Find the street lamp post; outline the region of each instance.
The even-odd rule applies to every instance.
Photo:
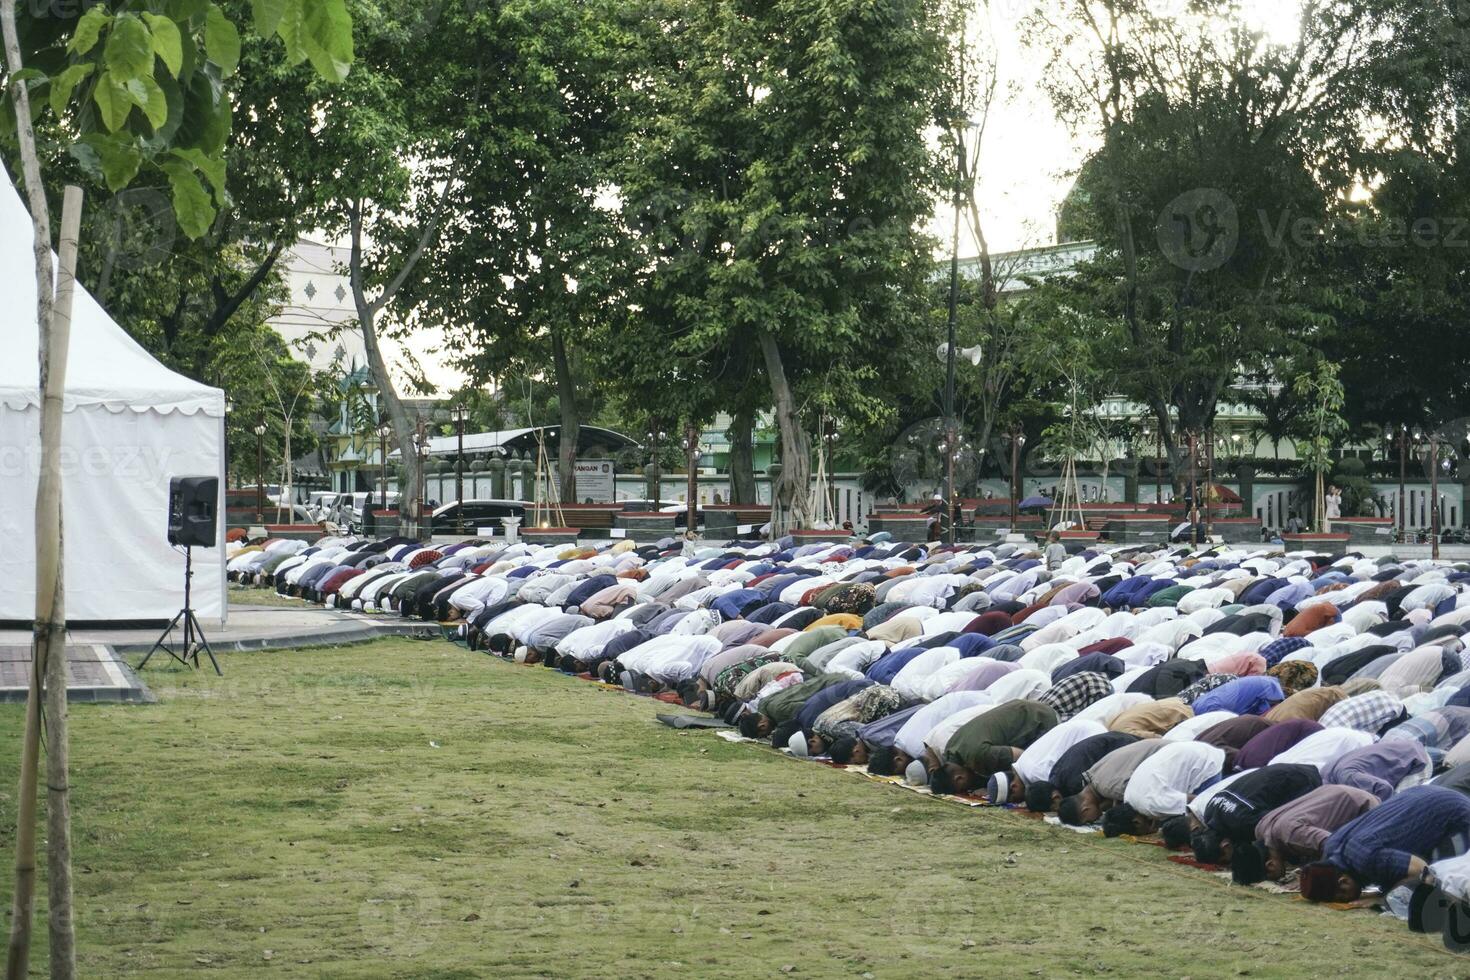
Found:
[[[831,475],[834,470],[832,459],[840,433],[837,421],[832,418],[822,435],[827,463],[827,492],[831,518],[835,525],[840,527],[842,523],[838,520],[837,491],[835,484],[831,479]]]
[[[1163,458],[1162,425],[1155,433],[1155,500],[1156,504],[1162,504],[1162,480]]]
[[[456,479],[456,501],[463,505],[464,436],[465,424],[468,417],[468,410],[461,406],[456,406],[450,411],[451,419],[456,428],[457,442]],[[463,518],[463,507],[461,506],[461,518]]]
[[[1189,433],[1189,548],[1200,548],[1200,446],[1195,438],[1194,428]]]
[[[256,473],[257,495],[257,519],[264,521],[264,488],[263,484],[264,460],[263,437],[266,431],[264,415],[259,414],[257,423],[254,427],[254,432],[257,437],[257,468]]]
[[[1435,433],[1431,432],[1429,436],[1430,457],[1431,505],[1431,558],[1437,560],[1440,556],[1440,511],[1438,489],[1438,481],[1439,461],[1438,440]]]
[[[418,460],[420,471],[420,485],[414,503],[416,529],[421,534],[423,530],[425,511],[427,503],[427,475],[428,439],[424,421],[421,419],[413,435],[413,449]],[[403,505],[402,489],[400,490],[400,509]]]
[[[658,451],[660,441],[666,434],[660,430],[659,423],[656,419],[652,424],[647,435],[651,445],[651,457],[650,462],[653,472],[652,488],[654,499],[654,511],[658,510],[661,503],[661,476]]]
[[[697,478],[697,465],[699,449],[698,430],[694,422],[687,424],[683,445],[686,453],[687,477],[686,500],[686,532],[693,532],[696,528]]]
[[[1018,527],[1019,515],[1018,509],[1021,491],[1020,464],[1020,451],[1025,442],[1025,436],[1019,424],[1015,424],[1010,431],[1011,464],[1010,483],[1010,518],[1011,532],[1015,533]]]
[[[1207,433],[1205,468],[1205,482],[1204,486],[1205,504],[1204,530],[1206,539],[1211,536],[1213,518],[1212,501],[1215,483],[1214,477],[1215,443],[1213,425]]]
[[[381,509],[388,510],[386,486],[387,482],[386,443],[391,431],[391,425],[381,416],[376,430],[379,437],[379,467],[380,501]]]
[[[1397,435],[1400,467],[1396,515],[1398,526],[1398,539],[1401,543],[1406,540],[1407,532],[1407,525],[1405,509],[1406,505],[1406,445],[1408,432],[1406,424],[1401,423]]]
[[[1412,445],[1411,454],[1415,460],[1416,464],[1422,466],[1421,451],[1420,444],[1423,438],[1423,435],[1420,429],[1416,427],[1411,433]]]

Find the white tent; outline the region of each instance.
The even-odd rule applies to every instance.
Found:
[[[68,622],[168,620],[181,608],[185,557],[166,540],[169,482],[175,476],[220,476],[223,488],[224,392],[192,381],[165,368],[132,339],[85,290],[76,289],[66,382],[63,434],[66,611]],[[39,473],[40,395],[32,225],[17,190],[0,169],[0,336],[4,340],[0,362],[0,621],[32,621],[35,609],[34,507]],[[201,618],[222,619],[225,608],[224,549],[195,549],[193,604]],[[223,500],[217,539],[223,542]]]

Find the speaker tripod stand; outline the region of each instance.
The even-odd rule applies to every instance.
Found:
[[[206,654],[218,675],[222,676],[222,672],[191,606],[192,562],[192,547],[185,546],[186,565],[185,570],[184,605],[180,612],[175,616],[138,666],[139,670],[143,669],[154,654],[161,649],[181,664],[198,668],[200,650]],[[172,634],[182,626],[182,643],[180,648],[176,649]]]

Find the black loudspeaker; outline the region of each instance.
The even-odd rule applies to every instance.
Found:
[[[170,484],[167,538],[171,545],[214,547],[216,543],[218,490],[218,477],[174,477]]]

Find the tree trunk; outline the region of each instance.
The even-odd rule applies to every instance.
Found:
[[[794,395],[785,373],[783,360],[777,340],[768,331],[760,330],[757,334],[772,392],[776,420],[783,444],[782,467],[773,491],[771,534],[773,539],[783,536],[793,529],[807,526],[811,519],[811,503],[809,489],[811,470],[809,439],[801,425]]]
[[[377,385],[382,406],[386,409],[402,461],[404,478],[399,488],[399,534],[409,537],[419,537],[421,527],[428,529],[428,523],[423,518],[420,505],[423,480],[422,459],[414,442],[415,424],[393,386],[378,340],[375,323],[375,315],[370,311],[360,310],[360,319],[369,367]]]
[[[729,455],[731,504],[753,504],[757,502],[757,491],[754,469],[753,436],[755,419],[755,410],[742,408],[734,415],[727,436],[730,446]]]
[[[559,401],[560,429],[558,464],[560,491],[560,498],[563,503],[577,503],[577,484],[575,468],[580,430],[580,423],[576,387],[576,379],[571,368],[563,334],[560,329],[552,328],[551,333],[554,368]]]
[[[23,67],[17,33],[14,0],[0,0],[0,25],[17,124],[17,141],[33,228],[34,273],[37,285],[38,375],[42,399],[41,462],[36,501],[36,603],[32,664],[22,745],[16,820],[16,874],[6,976],[23,978],[28,970],[35,892],[35,830],[44,671],[53,701],[58,695],[63,709],[47,724],[48,752],[48,774],[54,811],[49,811],[50,925],[53,976],[72,978],[75,972],[69,853],[69,806],[66,798],[65,655],[64,567],[62,551],[60,441],[77,233],[83,201],[79,187],[67,187],[63,213],[60,296],[55,291],[50,235],[50,218],[42,182],[25,81],[13,81]]]
[[[404,258],[400,268],[375,299],[367,299],[363,236],[364,201],[357,199],[347,203],[350,238],[349,270],[352,292],[370,368],[389,418],[403,463],[404,479],[399,489],[399,533],[407,536],[429,535],[432,526],[422,513],[420,488],[423,482],[422,459],[413,438],[416,433],[415,420],[410,417],[392,383],[379,343],[376,327],[376,315],[389,304],[415,268],[436,235],[445,215],[445,202],[457,182],[450,178],[441,188],[434,215],[424,226],[416,243]]]
[[[60,451],[66,369],[69,345],[82,198],[80,187],[67,186],[64,199],[59,244],[59,267],[56,298],[51,317],[48,362],[43,371],[45,399],[42,418],[43,475],[38,491],[37,522],[38,563],[38,598],[36,616],[36,654],[36,671],[44,658],[46,681],[44,710],[47,766],[47,794],[48,914],[51,977],[69,979],[76,975],[71,871],[66,637],[65,614],[63,491],[60,468]]]
[[[42,638],[39,625],[32,652],[32,665],[21,751],[16,826],[15,881],[7,963],[7,978],[21,978],[27,975],[35,892],[35,832],[41,714]],[[11,83],[11,95],[18,123],[23,177],[33,223],[35,268],[41,380],[44,387],[48,362],[48,331],[54,295],[53,266],[51,261],[49,217],[30,120],[28,94],[23,81]],[[8,71],[12,79],[22,68],[16,31],[14,0],[0,0],[0,22],[3,32]],[[51,502],[39,494],[49,483],[46,469],[42,471],[37,503],[49,506]],[[45,581],[38,563],[38,583]],[[43,518],[38,506],[37,523]],[[38,550],[42,539],[37,537]]]

